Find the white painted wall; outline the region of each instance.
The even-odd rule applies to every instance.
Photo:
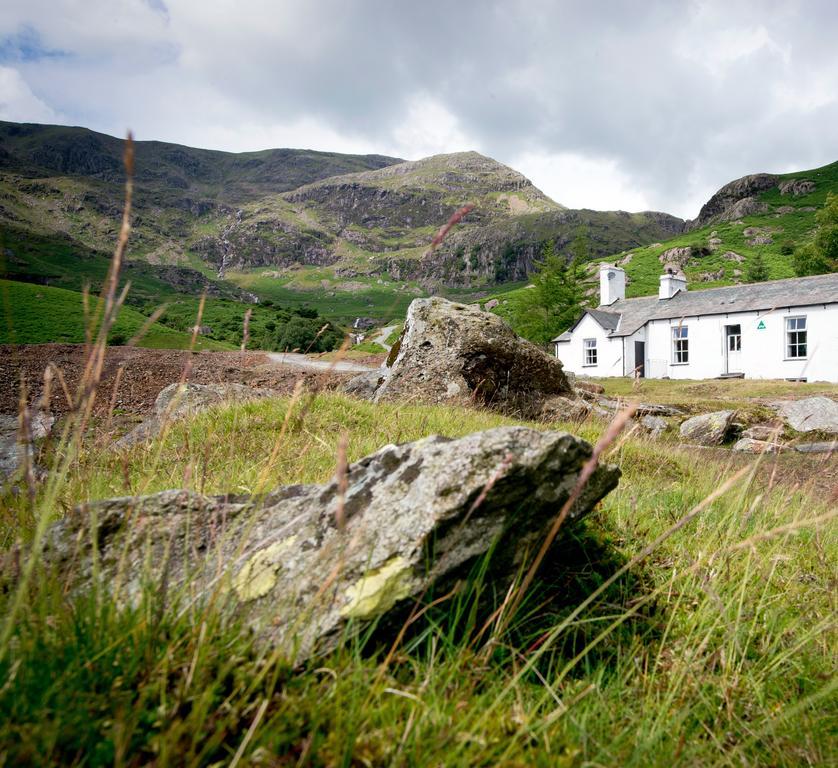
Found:
[[[783,308],[769,312],[749,312],[651,321],[631,337],[609,338],[606,331],[588,314],[573,331],[571,341],[556,344],[556,354],[566,369],[580,375],[595,376],[623,376],[631,373],[637,363],[634,359],[634,340],[646,340],[646,376],[650,378],[702,379],[715,378],[725,373],[725,325],[740,324],[742,337],[740,363],[736,369],[748,378],[784,379],[791,378],[805,378],[809,381],[838,382],[838,304],[791,308]],[[807,317],[808,352],[806,360],[786,359],[786,317]],[[672,328],[680,323],[688,328],[690,356],[688,364],[673,364]],[[598,364],[592,367],[584,366],[584,342],[585,338],[597,338]],[[764,329],[758,327],[762,321]]]
[[[565,369],[579,375],[600,377],[609,376],[623,376],[623,349],[622,338],[613,339],[608,337],[607,333],[593,317],[586,314],[573,331],[571,341],[555,343],[556,355],[562,363]],[[584,361],[584,339],[593,338],[597,340],[598,361],[596,366],[585,366]]]
[[[740,364],[730,371],[743,372],[746,378],[806,378],[810,381],[838,381],[838,305],[818,306],[783,309],[767,312],[748,312],[648,322],[647,376],[655,378],[699,379],[714,378],[726,373],[725,364],[725,325],[741,325],[742,341]],[[806,360],[786,359],[786,337],[785,318],[803,316],[807,317],[808,353]],[[688,328],[690,357],[688,364],[675,364],[671,329],[680,323]]]

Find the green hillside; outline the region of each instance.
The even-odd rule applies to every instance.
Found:
[[[684,233],[665,242],[623,252],[602,260],[615,262],[624,268],[628,276],[627,297],[655,294],[658,290],[659,278],[665,264],[673,262],[685,271],[691,291],[747,281],[748,265],[757,253],[761,253],[768,270],[768,279],[779,279],[795,277],[792,256],[794,248],[811,240],[816,228],[815,213],[822,207],[829,192],[838,193],[838,162],[820,168],[776,176],[776,184],[754,196],[762,211],[728,221],[716,221]],[[804,195],[782,194],[778,185],[793,180],[814,182],[814,190]],[[690,249],[683,253],[671,253],[674,248]]]
[[[85,326],[82,294],[64,289],[5,280],[0,280],[0,343],[30,344],[51,343],[83,343],[85,339]],[[190,334],[169,328],[156,322],[138,343],[141,347],[156,348],[185,349],[189,347],[191,338]],[[126,344],[141,328],[148,318],[129,307],[123,307],[110,333],[109,340],[114,344]],[[199,337],[194,349],[234,349],[231,344]],[[91,304],[95,307],[95,296]]]

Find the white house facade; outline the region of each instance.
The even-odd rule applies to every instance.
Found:
[[[621,268],[605,264],[600,267],[600,306],[586,310],[573,327],[554,340],[555,353],[567,370],[581,375],[697,379],[736,377],[838,382],[838,273],[688,292],[684,275],[670,271],[661,276],[658,296],[625,299],[625,273]]]

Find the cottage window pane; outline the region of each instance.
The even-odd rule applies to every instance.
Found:
[[[689,362],[689,351],[688,330],[688,326],[678,326],[672,328],[673,344],[673,363],[680,364],[684,364]]]
[[[597,365],[598,356],[597,353],[597,343],[596,339],[584,339],[584,365],[589,366]]]
[[[795,317],[786,318],[786,357],[790,359],[799,359],[806,358],[808,342],[805,316]]]

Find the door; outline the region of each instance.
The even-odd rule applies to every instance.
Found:
[[[645,378],[645,341],[634,341],[634,354],[635,366],[634,371],[637,378]]]
[[[742,345],[741,324],[725,325],[725,372],[728,373],[742,372]]]

